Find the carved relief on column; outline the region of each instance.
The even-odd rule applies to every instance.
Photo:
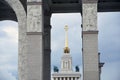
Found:
[[[28,5],[27,8],[27,13],[28,11],[27,16],[27,32],[42,32],[42,26],[41,28],[42,24],[42,15],[43,17],[42,12],[42,6],[38,5],[34,5],[34,2],[33,5]],[[31,2],[31,4],[32,4],[32,3]],[[41,25],[41,26],[40,27],[40,25]]]
[[[83,3],[82,4],[83,31],[94,31],[94,30],[97,30],[97,3],[96,4],[97,0],[93,0],[91,2],[87,2],[87,0],[83,0]],[[93,1],[96,1],[96,2],[93,2]],[[86,2],[85,1],[86,1]],[[93,2],[93,3],[92,3]]]

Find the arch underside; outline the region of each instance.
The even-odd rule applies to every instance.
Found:
[[[44,0],[43,2],[48,5],[44,7],[49,7],[44,9],[50,9],[52,13],[66,13],[77,12],[81,12],[81,0]],[[120,0],[98,0],[98,12],[113,12],[120,11]],[[17,21],[17,19],[15,13],[9,5],[3,0],[1,0],[0,3],[0,20],[12,20]],[[26,12],[27,10],[27,0],[20,0],[20,1],[22,4]]]
[[[9,4],[9,3],[4,0],[0,0],[0,21],[5,20],[10,20],[17,21],[17,17],[15,12]],[[18,2],[17,1],[21,2],[20,3],[24,8],[26,12],[27,9],[26,4],[26,0],[19,0],[21,1],[17,0],[14,1]],[[13,4],[17,6],[16,4],[18,3],[15,3]],[[9,1],[13,2],[11,0]],[[19,9],[19,8],[18,7],[18,9]]]
[[[26,57],[25,55],[26,51],[26,14],[25,9],[19,0],[0,0],[0,21],[3,20],[11,20],[18,21],[18,25],[19,29],[18,28],[19,32],[18,30],[19,35],[17,36],[19,36],[18,41],[19,42],[18,45],[19,48],[18,51],[19,49],[18,54],[18,66],[19,64],[18,69],[19,80],[26,80],[25,72],[26,73],[25,63],[26,59],[25,61]]]
[[[45,0],[43,1],[44,3],[49,5],[50,6],[47,6],[51,8],[51,12],[54,13],[63,13],[76,12],[80,12],[81,10],[81,1],[79,0]],[[118,0],[98,0],[98,12],[109,12],[120,11],[120,1]],[[1,0],[0,3],[0,20],[12,20],[17,21],[17,19],[15,13],[8,4],[5,4],[7,3],[3,0]],[[26,5],[27,0],[20,0],[23,5],[23,6],[26,12],[27,8],[27,3]]]

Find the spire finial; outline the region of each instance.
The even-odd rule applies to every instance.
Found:
[[[69,47],[68,46],[68,26],[66,25],[64,29],[65,29],[65,44],[64,53],[69,53],[70,51]]]
[[[64,29],[65,29],[65,47],[68,47],[68,26],[66,25]]]

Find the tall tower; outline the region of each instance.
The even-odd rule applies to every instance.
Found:
[[[65,29],[65,44],[64,51],[63,55],[61,59],[61,67],[59,72],[57,71],[52,74],[52,80],[80,80],[80,76],[81,76],[80,72],[77,72],[73,71],[72,66],[72,58],[70,54],[70,49],[68,45],[68,26],[66,25],[64,29]]]
[[[72,58],[70,54],[70,48],[68,46],[68,26],[66,25],[64,29],[65,29],[65,44],[64,53],[61,59],[61,72],[72,72]]]

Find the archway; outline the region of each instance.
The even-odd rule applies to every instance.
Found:
[[[81,77],[83,76],[82,73],[82,43],[81,30],[82,32],[81,23],[81,14],[79,13],[59,13],[57,14],[52,14],[51,21],[52,28],[51,31],[51,51],[52,49],[51,54],[51,80],[53,80],[55,77],[55,73],[57,74],[57,72],[55,72],[54,73],[54,69],[55,65],[59,69],[58,74],[60,76],[62,63],[62,58],[64,54],[65,40],[65,32],[64,28],[66,24],[67,25],[69,29],[68,30],[68,43],[70,50],[70,54],[72,58],[72,71],[74,72],[76,71],[75,67],[78,66],[79,66],[80,70],[79,72],[81,75]],[[59,78],[58,80],[62,79],[63,77],[57,77]],[[81,78],[79,79],[83,80]],[[70,78],[69,76],[68,78]],[[72,75],[72,72],[71,73]]]
[[[18,0],[5,0],[8,4],[14,11],[17,17],[18,22],[19,26],[19,40],[18,38],[19,44],[19,52],[18,50],[19,54],[18,52],[19,57],[18,62],[19,66],[18,64],[19,74],[19,80],[26,80],[26,76],[25,75],[26,71],[25,67],[25,63],[26,55],[25,57],[26,53],[26,13],[20,1]]]

